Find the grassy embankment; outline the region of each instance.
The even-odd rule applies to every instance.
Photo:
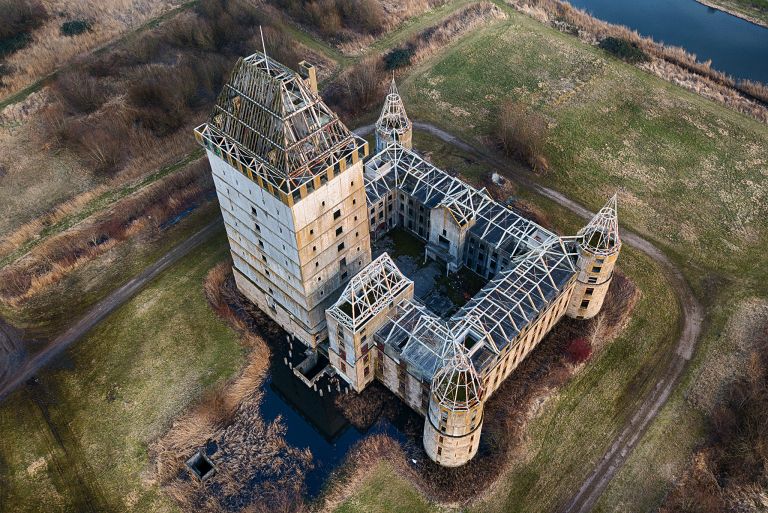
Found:
[[[171,421],[204,391],[232,376],[245,360],[237,335],[211,311],[203,294],[202,283],[207,271],[228,253],[222,232],[176,264],[108,318],[61,358],[56,365],[40,375],[40,383],[17,391],[0,408],[0,427],[4,440],[0,450],[0,478],[4,484],[0,492],[0,505],[13,505],[13,511],[176,511],[173,505],[150,479],[147,445],[167,429]]]
[[[644,511],[657,506],[673,480],[688,463],[689,450],[704,436],[703,413],[687,396],[705,370],[719,365],[728,351],[726,323],[749,297],[768,295],[760,275],[767,264],[763,249],[768,241],[765,206],[768,127],[621,63],[594,48],[512,11],[509,20],[480,31],[452,46],[447,52],[423,64],[400,85],[409,113],[415,120],[428,121],[486,147],[493,144],[493,117],[505,99],[520,100],[547,117],[551,125],[547,151],[553,171],[537,179],[596,209],[619,187],[621,223],[638,231],[667,251],[683,270],[708,312],[702,344],[683,383],[609,490],[599,507],[604,511]],[[673,338],[673,332],[658,332],[674,309],[661,301],[666,286],[654,265],[627,247],[619,263],[645,294],[627,332],[560,393],[531,425],[525,456],[503,480],[498,491],[476,507],[480,510],[548,511],[568,496],[611,439],[610,433],[632,405],[622,404],[639,393],[652,365],[638,360],[645,350],[658,351],[672,339],[649,346],[656,337]],[[707,393],[716,397],[723,380],[706,383]],[[368,496],[375,503],[375,495],[365,486],[351,503]],[[590,411],[591,398],[599,398],[597,411]]]
[[[761,25],[768,27],[768,0],[701,0],[700,3],[717,8]]]

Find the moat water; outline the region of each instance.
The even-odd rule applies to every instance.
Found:
[[[665,44],[679,46],[696,55],[700,61],[711,59],[713,68],[726,73],[738,79],[747,79],[768,83],[768,29],[721,11],[706,6],[692,0],[569,0],[572,5],[585,10],[597,18],[613,23],[624,25]]]
[[[323,395],[305,385],[282,360],[281,354],[271,368],[269,376],[264,385],[264,396],[261,406],[261,412],[265,421],[271,422],[280,417],[286,427],[285,438],[286,443],[300,449],[309,448],[313,457],[313,467],[305,476],[306,493],[309,499],[316,497],[322,490],[330,474],[342,464],[346,455],[355,444],[366,436],[378,433],[385,433],[394,439],[404,443],[406,439],[406,424],[413,423],[416,416],[403,404],[401,415],[386,415],[380,412],[369,427],[360,429],[352,425],[334,405],[333,395],[338,394],[333,386],[331,393],[323,386]],[[301,344],[296,342],[293,349],[299,350]],[[413,425],[408,429],[413,430]]]

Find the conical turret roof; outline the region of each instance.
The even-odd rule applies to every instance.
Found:
[[[395,132],[398,134],[402,134],[408,131],[411,127],[411,122],[408,117],[403,103],[396,86],[395,80],[393,75],[390,88],[380,115],[376,123],[376,129],[381,132],[388,133]]]
[[[581,239],[581,246],[593,253],[600,255],[605,255],[612,254],[619,250],[621,245],[621,241],[619,232],[617,212],[617,195],[615,194],[606,204],[590,221],[586,226],[579,231],[578,235]]]
[[[469,358],[461,351],[456,351],[446,362],[444,366],[435,374],[432,386],[433,393],[440,404],[452,410],[468,410],[475,406],[482,401],[483,393],[481,382]]]

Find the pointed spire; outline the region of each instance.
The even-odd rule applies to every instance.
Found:
[[[581,246],[593,253],[606,255],[615,253],[620,249],[621,243],[618,224],[617,207],[617,194],[614,194],[606,204],[590,221],[586,226],[579,231],[578,235],[582,238],[581,242]]]
[[[380,115],[376,123],[377,147],[382,146],[380,149],[392,142],[398,142],[402,144],[406,147],[410,147],[410,134],[412,126],[407,114],[401,97],[398,92],[393,72],[390,88]]]

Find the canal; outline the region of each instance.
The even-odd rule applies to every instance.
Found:
[[[572,5],[585,10],[595,17],[609,22],[626,26],[667,45],[679,46],[696,55],[701,62],[711,59],[713,68],[726,73],[738,79],[746,79],[768,83],[768,29],[721,11],[707,7],[692,0],[569,0]]]

